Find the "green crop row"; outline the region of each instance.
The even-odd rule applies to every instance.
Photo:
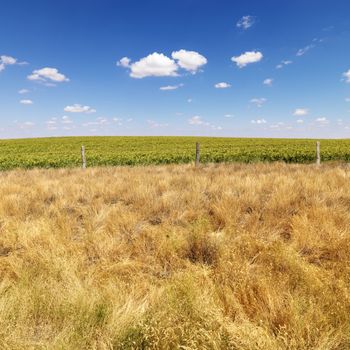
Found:
[[[259,162],[282,161],[290,163],[310,163],[315,161],[316,155],[316,140],[306,139],[259,139],[237,138],[179,137],[66,137],[64,138],[48,138],[5,140],[0,140],[0,170],[19,168],[33,168],[37,167],[44,168],[75,167],[81,165],[81,156],[80,152],[81,146],[85,146],[88,166],[117,165],[137,165],[183,163],[193,162],[195,155],[195,142],[201,142],[201,162]],[[321,140],[321,160],[326,161],[350,161],[350,140],[345,140]]]

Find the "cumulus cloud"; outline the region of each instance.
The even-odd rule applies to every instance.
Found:
[[[176,60],[177,60],[177,64],[182,68],[192,73],[196,73],[203,65],[207,64],[207,59],[202,55],[197,52],[193,51],[189,51],[182,49],[181,50],[172,52],[172,58]]]
[[[272,78],[268,78],[264,80],[263,83],[263,84],[268,86],[272,86],[273,82],[273,79]]]
[[[33,101],[29,99],[22,99],[24,100],[20,100],[20,103],[24,105],[32,105],[33,103]]]
[[[234,118],[234,115],[228,114],[224,115],[225,118]]]
[[[289,65],[293,63],[293,61],[289,60],[282,60],[284,61],[280,61],[282,62],[276,66],[276,69],[281,69],[285,66]]]
[[[348,71],[343,73],[343,77],[344,76],[347,83],[350,83],[350,68]]]
[[[214,88],[220,89],[224,89],[229,88],[232,86],[228,83],[224,82],[219,82],[221,83],[218,83],[214,85],[216,87]]]
[[[124,57],[117,62],[117,66],[121,66],[127,68],[130,66],[130,62],[131,62],[130,58],[126,57]]]
[[[184,84],[179,84],[177,85],[171,85],[160,87],[160,90],[165,91],[175,90],[179,88],[184,86]]]
[[[13,57],[5,55],[1,55],[0,58],[0,72],[4,70],[8,65],[22,64],[25,62],[21,62],[19,63],[17,59]]]
[[[299,118],[296,122],[299,124],[303,124],[304,122],[304,120],[300,119]]]
[[[293,113],[294,116],[304,116],[308,114],[309,112],[309,110],[305,108],[297,108]]]
[[[134,78],[142,78],[154,76],[155,77],[172,76],[178,76],[178,70],[181,68],[194,74],[204,65],[207,63],[207,59],[202,55],[197,52],[184,50],[181,50],[172,52],[172,59],[161,53],[155,52],[137,61],[132,63],[128,57],[124,57],[116,63],[117,65],[126,68],[130,69],[130,76]]]
[[[65,75],[61,73],[55,68],[46,67],[38,70],[34,70],[31,75],[30,74],[27,78],[32,81],[49,82],[56,82],[54,83],[63,82],[68,82],[69,80]]]
[[[268,122],[264,119],[257,119],[255,120],[251,120],[251,123],[254,124],[265,124]]]
[[[130,76],[139,79],[152,76],[158,77],[165,76],[177,76],[178,67],[175,61],[161,53],[155,52],[131,64],[129,60],[128,66],[130,69]]]
[[[67,106],[64,109],[65,112],[74,113],[84,113],[89,114],[94,113],[97,111],[89,106],[84,106],[80,104],[73,104],[75,105]]]
[[[239,68],[242,68],[249,64],[258,62],[263,58],[263,54],[261,52],[257,51],[251,51],[249,52],[244,52],[246,53],[239,55],[241,56],[235,56],[231,58],[232,61],[236,63]]]
[[[243,16],[236,24],[237,27],[246,30],[253,26],[255,22],[255,17],[248,15],[247,16]]]
[[[268,100],[265,98],[254,98],[249,101],[254,104],[258,107],[262,107],[262,105]]]

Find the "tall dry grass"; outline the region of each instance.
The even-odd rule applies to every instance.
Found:
[[[276,164],[258,165],[209,165],[196,170],[191,165],[129,168],[99,168],[85,170],[51,170],[13,171],[0,174],[0,349],[239,349],[244,350],[267,349],[326,349],[350,349],[350,170],[345,166],[308,166]]]

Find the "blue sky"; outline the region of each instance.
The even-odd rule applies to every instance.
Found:
[[[39,0],[25,1],[12,0],[1,3],[0,20],[1,25],[0,46],[0,138],[83,135],[196,135],[245,137],[350,137],[350,2],[346,0],[300,0],[286,1],[276,0],[254,1],[186,0],[170,1],[150,0],[146,1],[78,0]]]

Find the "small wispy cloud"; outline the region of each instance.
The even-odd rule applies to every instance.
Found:
[[[28,89],[22,89],[17,92],[20,94],[26,94],[30,92]]]
[[[148,125],[149,123],[150,128],[161,128],[166,127],[170,124],[166,123],[160,123],[156,121],[152,120],[147,120]]]
[[[184,84],[179,84],[177,85],[171,85],[160,87],[160,90],[163,91],[169,91],[178,89],[184,86]]]
[[[294,116],[304,116],[308,114],[309,113],[309,109],[305,108],[297,108],[293,113]]]
[[[268,122],[264,119],[257,119],[255,120],[251,120],[251,123],[254,124],[265,124]]]
[[[33,103],[33,101],[29,99],[22,99],[24,100],[20,100],[20,104],[27,105],[32,105]]]
[[[281,69],[285,66],[289,65],[293,63],[293,61],[289,60],[282,60],[276,67],[276,69]]]
[[[89,106],[84,106],[80,104],[73,104],[75,105],[67,106],[64,109],[65,112],[74,113],[84,113],[89,114],[94,113],[97,111]]]
[[[231,87],[231,85],[229,83],[225,82],[221,82],[216,84],[213,86],[217,89],[226,89]]]
[[[223,128],[212,123],[208,122],[204,120],[203,120],[201,116],[196,115],[189,119],[188,122],[190,125],[199,126],[203,126],[208,127],[214,130],[222,130]]]
[[[272,86],[273,82],[273,79],[272,78],[268,78],[263,81],[263,85],[270,86]]]
[[[255,24],[256,20],[255,16],[247,15],[245,16],[244,16],[236,23],[236,27],[239,28],[246,30],[250,28]]]
[[[315,120],[317,123],[324,124],[328,124],[331,122],[325,117],[322,117],[318,118]]]
[[[258,107],[259,107],[259,108],[263,106],[264,102],[265,104],[267,100],[266,98],[254,98],[249,101],[254,104]]]
[[[298,50],[296,54],[296,56],[302,56],[308,52],[309,51],[316,46],[315,44],[311,44],[306,46],[305,47]]]

